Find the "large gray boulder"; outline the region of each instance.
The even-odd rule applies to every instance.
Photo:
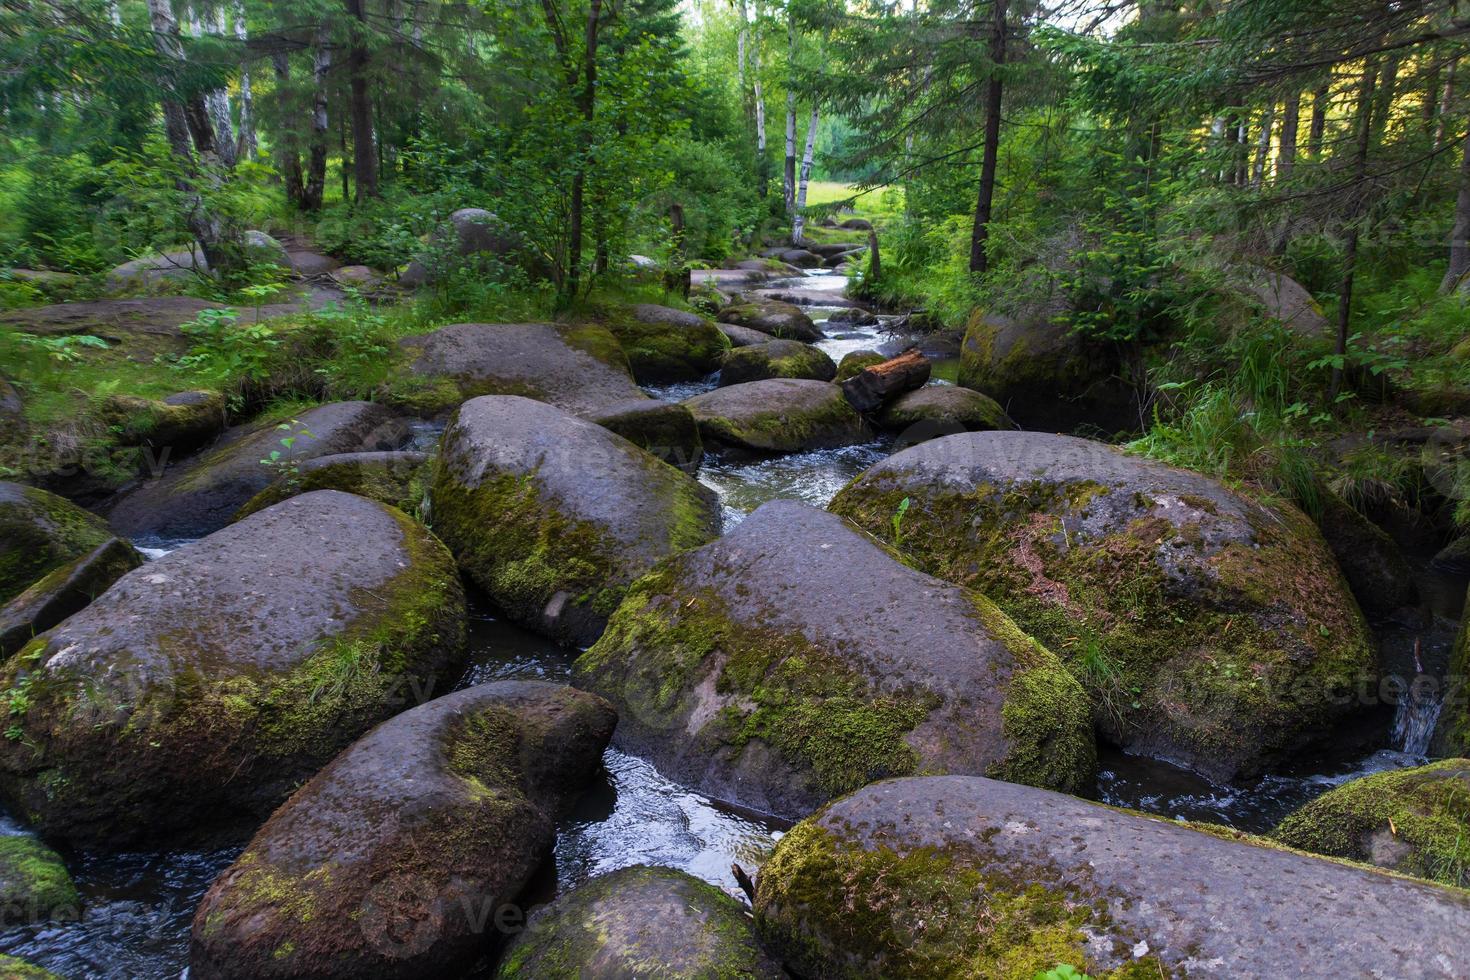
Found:
[[[1042,433],[998,431],[952,435],[915,446],[876,464],[837,495],[830,508],[897,547],[926,572],[976,589],[992,599],[1029,633],[1059,654],[1094,696],[1098,724],[1107,737],[1131,751],[1173,761],[1220,780],[1257,773],[1324,735],[1354,708],[1353,691],[1376,675],[1375,644],[1335,562],[1311,520],[1288,504],[1270,506],[1209,478],[1130,455],[1097,442]]]
[[[641,397],[609,405],[587,416],[589,420],[626,439],[656,458],[690,474],[696,473],[703,456],[703,443],[695,420],[689,409],[683,404]]]
[[[398,511],[358,496],[319,490],[286,501],[124,575],[89,606],[26,645],[0,672],[0,686],[10,689],[12,737],[0,742],[0,792],[10,807],[49,836],[114,847],[266,812],[358,734],[401,708],[409,693],[451,683],[463,658],[464,596],[451,556],[424,528]]]
[[[795,305],[772,300],[759,299],[740,302],[720,310],[717,318],[720,322],[757,330],[777,338],[813,342],[822,338],[823,334],[807,314]]]
[[[444,433],[431,493],[435,530],[454,553],[464,571],[512,618],[570,645],[594,642],[629,585],[659,559],[685,548],[700,546],[719,533],[719,509],[713,492],[619,436],[543,403],[514,396],[488,396],[470,400],[460,407]]]
[[[634,378],[641,384],[656,384],[701,378],[718,370],[729,343],[711,321],[695,313],[654,304],[641,303],[605,312],[600,318],[617,339],[627,357]]]
[[[8,602],[47,574],[88,554],[113,537],[105,521],[59,496],[40,489],[0,480],[0,604]]]
[[[496,976],[500,980],[618,980],[653,975],[663,980],[708,980],[725,977],[747,980],[784,980],[787,974],[756,940],[752,922],[744,906],[718,889],[686,873],[668,868],[634,866],[603,875],[578,887],[536,913],[502,958]]]
[[[1310,292],[1296,280],[1281,272],[1260,266],[1245,265],[1231,268],[1227,276],[1236,288],[1259,304],[1267,316],[1288,330],[1306,339],[1321,339],[1329,333],[1330,325],[1320,306]]]
[[[430,236],[427,249],[408,264],[399,277],[400,284],[413,288],[435,282],[471,256],[483,255],[502,262],[527,264],[530,271],[540,271],[541,262],[527,261],[525,241],[521,235],[510,228],[493,213],[481,208],[463,208],[454,212]]]
[[[1220,829],[1212,833],[1050,792],[976,777],[938,776],[887,781],[863,789],[806,820],[784,837],[758,877],[756,911],[762,938],[802,977],[988,976],[1031,977],[1063,963],[1097,977],[1462,977],[1464,936],[1470,927],[1470,894],[1264,845]]]
[[[0,925],[8,927],[29,926],[48,921],[74,921],[81,918],[82,904],[77,888],[60,855],[34,837],[26,835],[8,834],[0,836]],[[0,977],[9,977],[6,973],[0,971]]]
[[[432,457],[427,452],[393,451],[343,453],[316,457],[301,464],[295,472],[281,478],[251,498],[238,512],[235,519],[241,519],[291,497],[316,490],[331,489],[366,497],[397,508],[410,515],[419,515],[427,494],[427,474]]]
[[[55,626],[87,605],[123,575],[142,564],[143,558],[129,543],[117,538],[110,538],[90,552],[54,569],[0,608],[0,656],[8,656],[18,650],[36,635]]]
[[[195,978],[335,978],[365,980],[463,975],[500,929],[521,923],[503,918],[554,845],[557,821],[596,771],[617,717],[600,698],[562,686],[529,680],[486,684],[437,698],[382,724],[349,747],[278,809],[204,896],[193,920],[189,974]]]
[[[206,535],[226,525],[244,504],[271,484],[287,469],[317,457],[341,453],[398,449],[411,435],[405,423],[388,408],[369,401],[336,402],[309,409],[293,420],[253,424],[229,429],[213,447],[197,456],[165,467],[160,476],[150,479],[119,499],[107,515],[113,527],[129,537],[190,538]],[[273,466],[266,462],[273,451],[281,454],[282,461]],[[282,439],[294,439],[289,447],[282,444]]]
[[[858,444],[871,438],[864,421],[848,402],[839,386],[823,381],[775,378],[724,387],[684,401],[694,416],[706,446],[711,445],[753,453],[788,453]]]
[[[987,599],[904,566],[864,534],[836,516],[790,500],[765,503],[722,539],[665,561],[632,587],[602,638],[574,664],[574,682],[609,698],[619,709],[618,745],[652,760],[665,774],[723,800],[792,819],[875,779],[921,772],[972,773],[1076,791],[1092,786],[1095,752],[1087,696],[1054,655],[1028,638]]]
[[[883,429],[899,433],[905,444],[913,444],[931,438],[967,431],[985,431],[1016,428],[1015,424],[994,400],[975,391],[952,385],[929,385],[903,394],[883,408],[878,415],[877,422]]]
[[[826,382],[835,379],[837,368],[831,358],[819,348],[793,340],[771,340],[757,345],[736,347],[725,352],[720,369],[719,386],[728,386],[772,378],[800,378]]]

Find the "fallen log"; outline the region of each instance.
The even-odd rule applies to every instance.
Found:
[[[851,405],[860,413],[869,414],[906,392],[922,387],[928,382],[931,371],[931,361],[916,349],[911,349],[896,357],[868,368],[841,384],[845,395]]]

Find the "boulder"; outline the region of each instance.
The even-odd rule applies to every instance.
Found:
[[[206,535],[226,525],[253,496],[270,486],[284,471],[317,457],[342,453],[396,449],[409,439],[408,426],[384,405],[364,401],[348,401],[317,406],[288,421],[259,423],[232,428],[207,452],[165,468],[160,476],[146,481],[114,502],[108,516],[113,527],[129,537],[192,538]],[[272,465],[268,461],[272,452],[280,453],[282,462]],[[295,439],[288,448],[281,440]]]
[[[589,420],[626,439],[658,459],[690,474],[697,472],[703,453],[703,444],[693,415],[685,405],[648,398],[640,398],[614,404],[590,416]]]
[[[609,980],[655,975],[662,980],[709,980],[720,976],[749,980],[783,980],[788,975],[757,942],[752,921],[744,906],[718,889],[680,870],[639,865],[614,871],[583,884],[533,915],[527,927],[506,951],[495,977],[503,980]]]
[[[115,431],[120,445],[148,445],[161,454],[166,449],[170,458],[178,458],[201,447],[225,429],[227,422],[227,408],[224,396],[215,391],[195,390],[176,393],[159,400],[116,394],[107,397],[99,412],[99,419]]]
[[[899,548],[920,568],[988,595],[1025,630],[1063,657],[1092,693],[1101,732],[1123,748],[1186,766],[1218,780],[1252,776],[1323,735],[1354,708],[1356,687],[1376,676],[1376,654],[1363,617],[1315,525],[1291,505],[1269,506],[1206,477],[1133,456],[1103,444],[1071,437],[1029,432],[981,432],[948,436],[912,447],[875,465],[837,495],[831,509]],[[910,500],[895,541],[894,515],[904,499]]]
[[[1268,317],[1299,336],[1310,339],[1320,339],[1328,335],[1331,325],[1313,296],[1304,286],[1286,274],[1259,266],[1246,265],[1230,270],[1230,281],[1242,292],[1259,304]]]
[[[812,342],[821,339],[823,335],[806,313],[790,303],[763,300],[742,302],[722,309],[718,315],[718,321],[760,331],[777,338]]]
[[[720,531],[719,508],[713,492],[619,436],[543,403],[512,396],[488,396],[467,401],[453,417],[442,439],[431,495],[436,533],[447,543],[467,575],[511,618],[570,645],[594,642],[629,585],[663,556],[707,542]]]
[[[869,311],[856,307],[850,307],[834,311],[828,318],[828,325],[874,326],[880,323],[878,317]]]
[[[218,309],[220,304],[185,296],[161,296],[144,298],[116,299],[63,303],[25,309],[0,311],[0,323],[38,336],[90,335],[100,337],[133,359],[151,362],[159,353],[183,353],[193,342],[181,331],[181,325],[194,320],[205,310]]]
[[[465,621],[463,592],[450,555],[420,524],[374,501],[332,490],[299,495],[128,573],[84,609],[29,643],[0,672],[11,707],[11,737],[0,743],[0,795],[47,836],[112,847],[203,828],[213,821],[264,814],[358,734],[401,708],[409,693],[452,681],[462,663]]]
[[[406,338],[399,343],[411,360],[405,369],[422,387],[400,398],[421,415],[441,414],[452,410],[465,400],[484,395],[518,395],[543,401],[582,417],[618,403],[645,396],[631,376],[628,360],[616,338],[604,326],[583,323],[574,325],[545,323],[493,324],[463,324],[448,325],[428,334]]]
[[[107,291],[112,292],[150,287],[162,282],[171,280],[181,282],[209,274],[208,260],[196,243],[188,248],[144,256],[118,265],[107,273],[105,279]]]
[[[248,262],[258,265],[270,265],[289,270],[293,268],[292,260],[285,245],[267,233],[257,230],[247,230],[243,236],[243,245]]]
[[[773,378],[800,378],[831,382],[836,375],[836,366],[827,354],[814,346],[791,340],[769,340],[765,343],[732,348],[725,353],[719,376],[719,386],[726,386]]]
[[[55,974],[16,957],[0,954],[0,978],[7,980],[63,980]]]
[[[7,657],[21,648],[35,636],[55,626],[82,609],[126,573],[142,564],[143,558],[129,543],[117,538],[110,538],[93,550],[54,569],[0,608],[0,657]]]
[[[838,225],[839,228],[853,230],[872,231],[873,225],[866,219],[857,217],[853,217],[845,220]]]
[[[329,274],[331,279],[340,286],[359,289],[369,289],[380,285],[383,281],[383,276],[371,268],[365,265],[351,265],[334,269]]]
[[[806,249],[788,249],[781,252],[778,257],[783,262],[801,269],[819,267],[821,263],[821,256]]]
[[[9,927],[52,921],[75,921],[81,918],[81,900],[71,876],[59,855],[35,837],[19,835],[0,835],[0,924]]]
[[[1450,656],[1441,710],[1431,744],[1432,751],[1437,755],[1470,757],[1470,616],[1463,616]],[[1470,594],[1467,594],[1467,609],[1470,609]]]
[[[729,345],[719,330],[708,320],[697,314],[668,307],[644,303],[611,313],[602,318],[626,353],[635,380],[642,384],[656,384],[702,378],[719,369],[721,359]]]
[[[789,287],[785,288],[760,289],[747,294],[747,298],[759,302],[774,302],[798,307],[851,308],[859,308],[862,304],[845,296],[839,291],[811,288]]]
[[[1454,977],[1463,973],[1463,937],[1470,926],[1470,898],[1465,893],[1265,845],[1220,828],[1202,830],[1045,791],[976,777],[938,776],[892,780],[864,788],[803,822],[785,836],[759,874],[755,908],[760,934],[796,975],[865,978],[916,976],[1034,977],[1063,964],[1095,977]]]
[[[788,453],[858,444],[871,437],[861,417],[848,403],[839,385],[813,380],[776,378],[725,387],[688,399],[685,403],[693,414],[705,444],[756,453]]]
[[[838,383],[846,381],[859,374],[867,368],[880,364],[887,360],[886,356],[876,351],[863,349],[850,352],[844,355],[837,368],[835,379]]]
[[[8,425],[23,425],[24,402],[18,391],[10,381],[0,375],[0,418],[4,419]]]
[[[1055,431],[1070,431],[1085,426],[1109,432],[1139,427],[1139,415],[1132,390],[1121,379],[1115,353],[1087,343],[1069,325],[1056,319],[1068,310],[1065,301],[1058,297],[1009,316],[977,310],[970,317],[961,351],[959,384],[995,399],[1022,427]]]
[[[669,777],[741,806],[795,820],[826,801],[877,779],[920,772],[982,774],[1077,792],[1092,785],[1096,757],[1087,696],[1056,657],[1027,637],[987,599],[904,566],[870,538],[835,516],[793,501],[771,501],[713,544],[669,559],[633,586],[600,640],[574,664],[574,683],[611,699],[619,711],[618,746],[650,759]]]
[[[555,844],[556,822],[596,772],[617,717],[601,699],[563,686],[533,681],[506,681],[473,687],[429,701],[378,726],[343,752],[277,810],[203,897],[192,924],[189,975],[197,980],[229,978],[380,980],[464,975],[497,930],[508,927],[507,912]]]
[[[1292,848],[1373,865],[1461,888],[1470,888],[1470,759],[1449,759],[1425,766],[1373,774],[1336,787],[1289,815],[1272,833],[1270,837]]]
[[[511,263],[524,258],[525,244],[523,237],[509,228],[493,213],[481,208],[463,208],[454,212],[430,236],[428,249],[410,262],[399,276],[399,282],[404,286],[415,288],[434,282],[458,265],[458,261],[474,255],[486,255],[495,260]]]
[[[1419,598],[1414,576],[1405,557],[1393,538],[1335,494],[1323,488],[1319,493],[1320,512],[1317,517],[1318,527],[1360,606],[1369,617],[1378,620],[1387,618],[1400,609],[1416,606]]]
[[[928,385],[902,395],[883,409],[877,419],[879,426],[886,430],[900,433],[902,443],[906,446],[944,435],[966,432],[1016,429],[1015,424],[993,399],[972,390],[951,385]]]
[[[62,498],[43,490],[0,480],[0,603],[6,603],[52,571],[90,553],[113,537],[105,521]]]
[[[1435,553],[1430,564],[1436,570],[1459,576],[1470,575],[1470,535],[1462,535],[1455,538]]]
[[[418,514],[427,496],[427,469],[432,457],[427,453],[408,451],[382,451],[333,454],[310,459],[300,465],[297,472],[276,481],[249,500],[235,515],[236,521],[296,495],[322,489],[336,490],[369,498],[396,508],[410,515]]]
[[[724,334],[732,348],[763,344],[768,342],[773,338],[770,334],[757,330],[732,324],[719,323],[717,328]]]

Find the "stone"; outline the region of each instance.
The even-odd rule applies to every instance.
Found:
[[[54,494],[32,487],[0,480],[0,603],[6,603],[52,571],[90,553],[113,537],[106,522],[99,517]]]
[[[52,921],[75,921],[81,919],[82,905],[78,891],[60,855],[33,836],[7,834],[0,837],[0,924],[9,927],[31,925]]]
[[[951,385],[931,385],[903,394],[880,412],[877,420],[880,428],[900,434],[900,445],[905,447],[946,435],[967,432],[1016,429],[1016,425],[994,400],[972,390]]]
[[[761,331],[732,324],[719,323],[718,328],[726,337],[732,348],[763,344],[771,341],[772,335]]]
[[[1372,619],[1383,620],[1402,608],[1417,606],[1419,600],[1418,591],[1411,569],[1401,550],[1387,533],[1335,494],[1323,488],[1319,492],[1318,528],[1337,561],[1352,592],[1364,612]]]
[[[638,398],[608,406],[601,411],[590,416],[589,420],[626,439],[656,458],[692,475],[697,472],[703,456],[703,446],[697,425],[690,410],[683,404],[645,398]]]
[[[35,636],[57,625],[86,606],[124,574],[142,564],[143,558],[129,543],[117,538],[110,538],[90,552],[54,569],[0,608],[0,656],[8,656],[19,650]]]
[[[836,374],[836,366],[827,354],[814,346],[790,340],[769,340],[765,343],[732,348],[725,353],[720,370],[719,385],[726,386],[773,378],[802,378],[820,381],[832,381]]]
[[[840,383],[858,375],[866,368],[880,364],[888,359],[885,355],[873,350],[864,349],[850,352],[844,355],[837,368],[835,380]]]
[[[428,453],[410,451],[378,451],[335,454],[313,458],[301,464],[295,474],[279,479],[250,499],[234,516],[239,520],[291,497],[316,490],[331,489],[366,497],[395,508],[409,515],[418,514],[427,496],[427,471],[432,458]]]
[[[707,448],[713,445],[753,453],[789,453],[859,444],[871,438],[865,423],[847,401],[839,385],[813,380],[776,378],[725,387],[684,401],[693,414]]]
[[[635,380],[641,384],[657,384],[702,378],[719,369],[721,360],[729,345],[722,334],[711,322],[698,314],[653,304],[641,303],[624,310],[615,310],[600,317],[618,341],[627,357]]]
[[[807,314],[794,305],[775,301],[762,300],[741,302],[724,308],[718,314],[718,321],[763,332],[779,339],[789,339],[812,343],[824,336]]]
[[[484,255],[511,265],[526,261],[524,238],[509,227],[494,214],[484,209],[471,207],[457,210],[431,234],[428,249],[410,262],[399,276],[400,285],[415,288],[435,282],[469,256]],[[540,272],[539,263],[531,262],[528,271]]]

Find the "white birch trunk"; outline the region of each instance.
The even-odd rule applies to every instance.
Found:
[[[792,245],[799,247],[803,237],[805,222],[804,209],[806,205],[807,191],[813,164],[814,150],[819,120],[819,106],[814,102],[812,107],[800,171],[792,228]]]

